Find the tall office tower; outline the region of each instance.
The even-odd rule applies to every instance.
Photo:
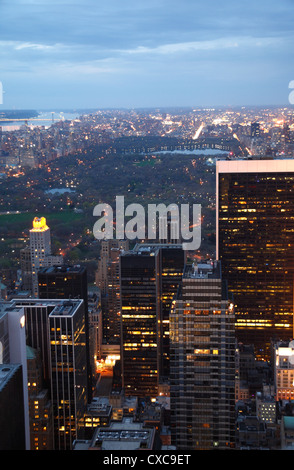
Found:
[[[24,309],[11,301],[9,302],[2,301],[4,302],[0,302],[0,364],[8,364],[6,365],[20,364],[22,371],[22,390],[18,392],[18,397],[22,396],[23,398],[22,408],[24,413],[24,416],[20,418],[25,427],[25,442],[26,450],[30,449],[29,421],[28,398],[27,358],[26,353],[26,342],[25,319]]]
[[[156,397],[159,383],[169,376],[169,310],[173,296],[176,294],[183,270],[184,264],[184,253],[181,246],[177,245],[145,244],[139,244],[131,251],[123,253],[120,258],[121,306],[121,355],[123,387],[126,395],[145,396]]]
[[[50,230],[46,223],[46,219],[43,217],[39,218],[35,217],[33,221],[33,227],[30,231],[30,246],[31,260],[32,282],[32,290],[33,296],[38,297],[38,271],[41,267],[45,266],[60,265],[63,263],[63,259],[60,255],[55,256],[51,254],[51,241]]]
[[[86,310],[88,305],[88,291],[87,272],[86,267],[79,265],[64,265],[60,266],[41,267],[38,272],[38,282],[39,298],[48,299],[83,299],[85,304]]]
[[[35,218],[33,221],[33,227],[30,231],[30,248],[31,258],[32,280],[32,291],[34,296],[37,297],[38,295],[38,283],[37,274],[38,270],[43,264],[45,257],[51,255],[51,243],[50,230],[46,223],[46,219],[43,217],[39,219]]]
[[[106,309],[103,319],[103,335],[104,341],[108,344],[120,344],[120,289],[119,266],[119,259],[121,250],[117,248],[112,248],[110,252],[110,258],[107,267],[107,286]]]
[[[172,303],[181,282],[185,263],[185,253],[181,246],[182,245],[164,245],[157,251],[158,261],[157,267],[158,265],[157,275],[159,279],[159,297],[160,301],[158,306],[159,310],[158,327],[158,341],[159,345],[158,352],[158,359],[160,380],[164,381],[169,378],[170,373],[169,366],[170,361],[169,350],[169,334],[170,336],[169,319],[170,311]]]
[[[53,423],[52,406],[50,398],[50,390],[43,388],[43,370],[40,351],[27,346],[28,379],[29,409],[30,423],[30,450],[53,450]]]
[[[22,385],[23,381],[22,368],[21,364],[0,364],[0,451],[15,451],[26,450],[25,426],[24,415],[24,398]]]
[[[244,344],[254,344],[257,359],[270,358],[270,339],[290,340],[293,336],[293,298],[294,238],[294,194],[293,190],[294,174],[294,160],[261,160],[255,159],[246,161],[218,161],[216,167],[216,203],[217,207],[216,236],[217,259],[221,260],[223,276],[228,282],[228,286],[234,297],[236,320],[236,334],[239,341]]]
[[[86,408],[88,393],[87,388],[88,382],[84,303],[83,299],[47,299],[21,299],[13,301],[15,305],[23,308],[26,319],[26,327],[27,345],[40,351],[43,368],[44,388],[49,388],[53,408],[54,424],[54,449],[59,450],[70,449],[72,441],[78,433],[80,420]]]
[[[72,450],[72,445],[74,440],[79,437],[79,433],[83,427],[83,418],[87,408],[88,395],[87,390],[88,381],[87,372],[87,352],[86,345],[84,305],[83,301],[72,300],[65,302],[61,302],[49,315],[50,358],[51,370],[51,397],[53,405],[54,419],[55,450]]]
[[[38,272],[38,290],[40,299],[83,299],[84,303],[85,327],[85,333],[87,353],[88,381],[89,403],[91,400],[92,395],[91,390],[92,377],[91,373],[90,354],[94,356],[94,351],[90,351],[89,325],[88,312],[88,292],[87,271],[85,267],[78,265],[74,266],[66,265],[61,266],[55,266],[40,268]]]
[[[134,395],[140,397],[156,397],[158,388],[157,334],[157,301],[156,262],[157,258],[148,250],[141,250],[139,254],[135,252],[123,253],[120,259],[121,299],[121,348],[122,384],[126,396]]]
[[[59,301],[53,300],[44,301],[37,299],[27,299],[18,299],[14,300],[14,304],[18,307],[23,307],[26,320],[26,337],[27,345],[39,351],[40,351],[42,363],[42,374],[43,383],[45,388],[50,388],[50,366],[49,343],[48,322],[48,318],[50,314],[54,309]]]
[[[170,316],[170,387],[172,443],[178,450],[197,450],[228,449],[234,446],[235,426],[235,327],[234,309],[229,300],[225,284],[222,280],[219,263],[201,263],[197,266],[186,266],[183,277],[181,286],[172,306]]]

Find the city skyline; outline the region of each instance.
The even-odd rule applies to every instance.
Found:
[[[0,109],[101,108],[121,108],[183,106],[199,106],[278,105],[289,104],[289,84],[294,78],[292,71],[293,43],[292,21],[293,9],[289,0],[278,2],[261,0],[257,5],[251,0],[243,6],[229,0],[219,4],[213,0],[203,3],[186,0],[182,2],[152,1],[139,3],[129,0],[122,6],[117,0],[100,6],[95,1],[64,0],[60,2],[49,2],[45,0],[4,0],[0,7],[0,24],[1,30],[0,53],[1,81],[4,92]]]

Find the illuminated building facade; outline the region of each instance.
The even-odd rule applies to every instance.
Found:
[[[46,219],[44,217],[40,218],[36,217],[33,221],[33,227],[30,231],[30,246],[31,258],[32,280],[32,288],[33,294],[36,298],[38,295],[38,289],[37,274],[38,270],[43,264],[45,257],[51,255],[51,241],[50,230],[46,223]]]
[[[43,376],[41,356],[40,352],[27,346],[28,381],[29,406],[30,428],[30,450],[53,450],[53,423],[52,406],[50,398],[50,391],[43,388]]]
[[[123,385],[126,395],[146,396],[157,397],[159,381],[164,381],[169,375],[169,311],[172,300],[177,291],[184,267],[184,253],[180,245],[164,244],[139,244],[131,251],[123,253],[120,258],[121,306],[121,352]]]
[[[21,364],[0,364],[0,451],[17,451],[26,450],[25,428],[24,415],[24,399],[22,385],[23,380]]]
[[[55,256],[51,254],[51,242],[50,229],[47,225],[46,220],[44,217],[39,218],[35,217],[33,221],[33,227],[30,231],[30,249],[31,261],[32,283],[32,293],[34,297],[38,297],[38,271],[41,267],[45,266],[60,265],[63,263],[63,259],[60,255]]]
[[[92,397],[91,390],[91,384],[92,380],[91,375],[90,352],[89,326],[88,309],[88,294],[87,271],[85,267],[78,265],[76,266],[66,265],[54,266],[40,268],[38,272],[38,290],[40,299],[83,299],[84,303],[85,326],[87,354],[88,380],[88,387],[89,397],[88,401],[90,402]]]
[[[88,396],[87,387],[88,382],[87,377],[87,356],[85,326],[84,304],[82,300],[69,300],[64,302],[60,302],[49,316],[50,359],[51,365],[51,396],[53,408],[54,422],[54,426],[55,450],[71,450],[73,442],[78,436],[83,427],[83,418],[87,408],[87,400]]]
[[[169,328],[169,317],[171,305],[181,282],[184,269],[185,259],[185,253],[180,245],[163,245],[157,255],[159,259],[158,264],[159,292],[160,303],[159,304],[159,311],[158,334],[159,340],[158,359],[161,382],[168,378],[169,378],[170,370],[169,366],[170,362],[169,351],[169,337],[170,333]]]
[[[223,276],[228,282],[228,287],[234,297],[236,320],[236,333],[238,340],[244,344],[254,344],[257,358],[269,358],[271,339],[291,340],[292,336],[293,318],[294,219],[294,160],[269,160],[255,159],[246,161],[218,161],[216,166],[217,220],[216,234],[217,238],[217,259],[221,260]]]
[[[42,364],[43,365],[42,370],[43,375],[42,378],[45,388],[50,388],[50,363],[49,346],[48,323],[48,318],[50,314],[54,309],[56,305],[56,301],[42,301],[38,299],[20,299],[15,301],[16,306],[23,307],[26,320],[26,331],[27,345],[39,351],[40,351]]]
[[[157,297],[156,264],[157,258],[147,250],[140,254],[133,252],[123,253],[120,260],[121,304],[121,353],[122,375],[122,383],[126,396],[133,395],[140,397],[156,397],[158,388],[157,338]]]
[[[26,331],[27,345],[40,351],[42,366],[42,381],[44,385],[50,392],[50,398],[53,407],[54,449],[59,450],[67,450],[71,449],[72,442],[78,433],[82,416],[86,408],[88,393],[87,351],[86,344],[84,301],[76,299],[21,299],[14,302],[18,308],[23,308],[26,320]]]
[[[276,393],[276,401],[282,400],[293,401],[294,399],[294,341],[288,342],[280,342],[275,344],[274,351],[274,373]]]
[[[200,264],[196,266],[186,266],[181,285],[176,298],[173,303],[170,315],[170,383],[171,417],[171,433],[172,443],[178,450],[210,450],[217,449],[222,450],[234,447],[235,439],[235,320],[233,304],[229,301],[225,283],[222,281],[219,262],[209,263]]]

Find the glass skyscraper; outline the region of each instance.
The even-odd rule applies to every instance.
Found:
[[[218,161],[216,165],[216,211],[217,259],[221,260],[223,277],[228,281],[228,287],[234,297],[236,320],[236,333],[238,340],[244,344],[254,344],[257,357],[269,359],[270,344],[272,340],[290,340],[293,336],[293,287],[294,265],[294,160],[265,160],[256,158],[251,160],[233,161]]]
[[[150,244],[139,244],[131,251],[122,253],[120,258],[121,330],[121,351],[123,386],[127,395],[148,396],[157,397],[159,382],[163,383],[169,378],[169,313],[171,304],[181,281],[185,261],[184,252],[181,245],[171,244]]]

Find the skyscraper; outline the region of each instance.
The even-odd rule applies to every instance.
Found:
[[[233,304],[230,302],[226,286],[221,275],[220,264],[215,262],[208,262],[193,266],[186,265],[180,288],[171,308],[170,319],[170,387],[172,444],[180,450],[210,450],[217,449],[224,450],[234,446],[235,422],[235,321]]]
[[[51,369],[51,397],[53,406],[55,447],[56,450],[71,450],[73,441],[79,436],[79,432],[83,427],[83,418],[87,408],[88,393],[87,392],[88,381],[87,372],[87,356],[85,332],[85,325],[84,304],[82,300],[78,301],[71,300],[59,303],[49,316],[50,357]]]
[[[158,391],[158,385],[160,381],[165,381],[169,376],[169,314],[171,303],[177,291],[184,268],[184,252],[181,245],[165,244],[146,244],[137,244],[133,251],[121,253],[120,262],[121,302],[121,351],[123,386],[126,394],[142,396],[156,396]]]
[[[84,303],[83,299],[43,299],[22,299],[13,302],[19,308],[23,308],[26,319],[26,333],[28,346],[40,351],[42,361],[44,384],[49,390],[53,408],[54,434],[54,449],[59,450],[70,450],[73,440],[77,437],[80,427],[83,414],[86,410],[88,394],[88,382]]]
[[[294,160],[269,160],[255,159],[243,161],[218,161],[216,167],[216,190],[217,218],[216,225],[217,247],[217,259],[221,260],[223,277],[228,280],[228,288],[233,293],[236,310],[236,336],[241,343],[254,345],[257,357],[270,358],[270,339],[290,340],[293,336],[293,313],[294,229]]]
[[[30,450],[53,450],[53,423],[52,404],[50,398],[50,390],[43,388],[43,368],[40,350],[38,351],[28,346],[27,351],[28,377],[28,382],[30,426]]]
[[[37,297],[38,295],[38,282],[37,273],[39,268],[43,265],[45,257],[49,256],[51,253],[51,243],[50,230],[46,223],[46,219],[43,217],[39,219],[35,218],[33,221],[33,227],[30,231],[30,250],[31,258],[32,280],[32,285],[33,295]]]
[[[54,309],[56,305],[56,301],[42,301],[38,299],[16,299],[14,302],[17,307],[23,307],[26,320],[26,337],[27,345],[39,351],[40,351],[42,363],[42,371],[43,375],[42,378],[45,388],[50,388],[50,366],[49,343],[48,322],[48,318],[50,314]]]
[[[159,297],[160,301],[158,306],[159,310],[158,327],[158,342],[159,340],[158,357],[160,379],[164,381],[169,378],[170,370],[169,371],[170,357],[169,351],[170,325],[169,318],[171,305],[181,282],[184,269],[185,259],[185,253],[181,246],[182,245],[171,245],[167,244],[161,246],[157,253],[158,259],[158,265],[157,276],[159,280]]]
[[[119,259],[120,253],[129,249],[129,240],[120,240],[112,239],[110,240],[101,240],[101,248],[100,257],[98,263],[98,268],[96,272],[96,284],[99,288],[101,292],[102,319],[103,331],[103,342],[106,344],[120,344],[120,292],[119,269]]]
[[[258,122],[252,122],[251,125],[251,137],[255,138],[260,136],[260,123]]]
[[[89,403],[91,400],[92,395],[91,390],[92,376],[91,372],[90,355],[89,320],[88,315],[88,294],[87,271],[84,266],[76,265],[63,265],[61,266],[53,266],[40,268],[38,271],[38,290],[40,299],[83,299],[84,303],[85,329],[85,336],[87,352],[88,383]]]
[[[51,254],[51,242],[50,229],[47,225],[46,220],[44,217],[39,218],[35,217],[33,221],[33,227],[30,231],[30,256],[31,262],[32,284],[32,292],[33,296],[38,297],[38,271],[41,267],[45,266],[60,265],[63,263],[63,259],[60,255],[55,256]],[[26,264],[26,275],[27,273],[27,262]]]
[[[148,249],[144,251],[123,253],[120,259],[121,307],[121,348],[122,384],[126,395],[133,395],[141,397],[156,397],[158,388],[157,334],[157,306],[156,257]]]

